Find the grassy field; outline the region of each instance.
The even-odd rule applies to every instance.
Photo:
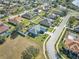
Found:
[[[36,58],[34,59],[44,59],[44,57],[42,51],[43,51],[41,46],[37,43],[24,37],[20,36],[19,35],[16,39],[13,39],[7,38],[5,43],[4,41],[4,44],[0,45],[0,59],[21,59],[21,55],[22,57],[21,53],[27,48],[31,46],[33,46],[39,49],[40,51],[40,52]]]

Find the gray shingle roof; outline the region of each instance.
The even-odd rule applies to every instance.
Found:
[[[35,35],[38,35],[40,31],[41,31],[45,32],[46,30],[47,29],[39,25],[35,25],[34,27],[30,28],[30,30],[28,32]]]
[[[48,27],[52,26],[52,21],[53,23],[52,19],[47,19],[49,18],[45,19],[44,20],[40,22],[40,24]]]
[[[54,19],[58,16],[56,14],[52,14],[48,16],[48,18],[53,19]]]

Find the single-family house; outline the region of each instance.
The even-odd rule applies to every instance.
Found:
[[[38,8],[34,9],[33,11],[38,13],[39,12]]]
[[[60,11],[55,11],[54,13],[59,16],[63,16],[62,12]]]
[[[4,14],[0,14],[0,18],[2,18],[6,16]]]
[[[67,8],[61,5],[58,6],[59,10],[63,11],[67,10]]]
[[[43,6],[43,10],[47,12],[50,8],[50,6],[46,4],[46,5]]]
[[[22,18],[19,16],[15,16],[17,17],[9,18],[8,21],[9,22],[15,25],[21,22]]]
[[[74,30],[75,32],[79,32],[79,25],[75,27]]]
[[[4,33],[5,32],[10,28],[2,23],[0,23],[0,34]]]
[[[3,0],[0,0],[0,4],[2,4]]]
[[[29,29],[28,34],[29,35],[33,37],[35,37],[39,35],[40,34],[42,34],[48,30],[44,27],[40,25],[36,25],[34,26],[33,27]]]
[[[79,20],[79,16],[75,16],[76,19]]]
[[[2,2],[2,3],[7,5],[8,3],[9,5],[10,1],[4,0]]]
[[[67,15],[67,12],[65,11],[60,11],[62,10],[58,11],[56,11],[53,13],[59,16],[62,17]]]
[[[29,13],[27,11],[26,13],[22,15],[22,17],[27,19],[31,20],[33,16]]]
[[[54,21],[57,17],[57,15],[56,14],[52,14],[47,17],[50,19],[54,19]]]
[[[41,11],[41,9],[40,8],[36,8],[33,10],[35,14],[39,14]]]
[[[0,23],[0,36],[8,36],[8,32],[6,32],[10,29],[9,28],[8,26],[3,24],[4,23]]]
[[[53,20],[48,18],[46,18],[40,22],[40,24],[46,26],[47,27],[51,27],[52,26]]]
[[[79,0],[73,0],[72,3],[74,5],[78,7],[79,7]]]
[[[64,50],[67,55],[68,56],[72,59],[78,59],[79,57],[79,37],[75,39],[71,36],[72,37],[70,37],[64,41],[65,47],[65,49]]]
[[[62,50],[61,51],[71,59],[78,59],[79,57],[79,35],[71,31],[70,31],[68,32],[67,32],[64,38],[62,39],[64,39],[62,43],[63,43],[62,48]]]

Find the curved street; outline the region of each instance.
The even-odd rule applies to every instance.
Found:
[[[58,58],[57,57],[57,56],[55,48],[55,44],[58,39],[60,35],[67,23],[71,15],[72,17],[74,14],[74,16],[78,14],[77,12],[73,11],[69,13],[68,14],[68,15],[62,18],[63,20],[61,23],[56,29],[54,33],[51,33],[51,37],[46,44],[46,49],[49,59],[60,59]],[[73,12],[73,13],[72,14],[72,12]]]

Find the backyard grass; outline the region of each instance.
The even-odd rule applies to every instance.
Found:
[[[33,23],[38,24],[39,24],[39,22],[43,20],[40,16],[37,16],[33,18],[32,21]]]
[[[15,26],[12,25],[7,22],[5,22],[3,23],[11,28],[7,31],[9,32],[13,32],[11,31],[15,30]]]
[[[6,16],[1,19],[8,19],[10,17]]]
[[[54,25],[58,26],[62,21],[63,20],[59,17],[55,20]]]
[[[13,15],[16,15],[22,13],[24,11],[24,7],[22,6],[18,7],[16,7],[11,11],[14,11],[10,13]]]
[[[33,46],[39,49],[40,50],[38,56],[34,59],[44,59],[42,47],[37,43],[24,37],[20,36],[18,36],[18,37],[13,40],[14,39],[8,38],[7,38],[5,42],[3,43],[5,44],[0,45],[0,59],[21,59],[22,54],[21,53],[27,48],[31,46]]]
[[[44,16],[45,14],[44,10],[43,12],[42,10],[39,14],[40,16]]]
[[[48,28],[48,32],[54,32],[55,31],[54,27],[50,27],[52,28]]]
[[[42,45],[44,41],[49,35],[47,34],[42,34],[34,38],[29,36],[27,36],[29,39],[34,41],[40,44],[41,45]]]
[[[28,19],[26,19],[22,18],[24,19],[20,22],[25,26],[29,26],[30,22]]]
[[[79,24],[79,21],[74,17],[70,17],[69,24],[72,28],[73,27]]]

